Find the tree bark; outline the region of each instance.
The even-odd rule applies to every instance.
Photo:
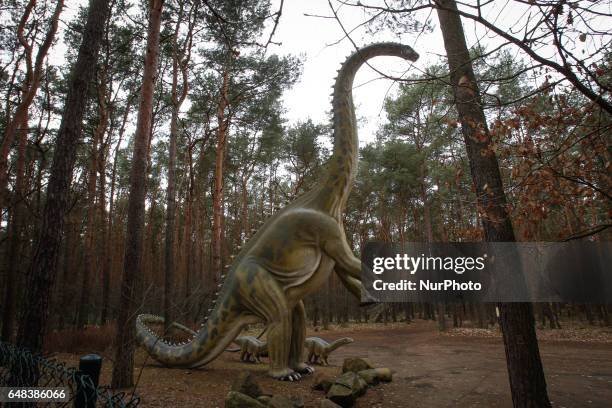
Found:
[[[179,51],[178,37],[183,17],[183,4],[181,2],[174,33],[172,60],[172,87],[171,91],[172,109],[170,128],[168,176],[167,193],[166,223],[165,234],[164,293],[164,311],[165,327],[167,331],[172,321],[172,300],[174,288],[174,273],[176,268],[175,255],[175,250],[176,188],[176,147],[178,136],[178,125],[180,109],[187,95],[188,88],[187,65],[190,57],[183,59],[187,45],[190,42],[186,40]],[[178,80],[179,72],[182,76],[182,88],[179,95],[178,88]],[[192,26],[190,24],[188,37],[191,37]]]
[[[69,195],[77,147],[80,142],[82,130],[82,121],[87,103],[89,84],[93,78],[104,27],[109,8],[109,0],[91,0],[82,40],[76,62],[71,72],[64,110],[56,141],[56,146],[47,189],[47,200],[43,209],[40,235],[26,279],[28,289],[18,334],[18,344],[37,351],[41,349],[48,318],[49,304],[53,286],[57,275],[57,264],[64,225],[64,217],[69,205]]]
[[[12,120],[8,121],[0,148],[0,208],[3,208],[6,202],[5,198],[8,181],[8,155],[13,142],[20,130],[20,126],[27,125],[28,110],[38,90],[43,73],[43,63],[49,49],[53,43],[58,26],[59,18],[64,4],[64,0],[58,0],[50,20],[48,29],[43,42],[37,52],[36,59],[32,67],[32,47],[27,41],[24,36],[25,25],[30,15],[36,4],[36,0],[30,0],[25,9],[17,29],[17,34],[18,40],[24,48],[26,53],[27,70],[26,77],[23,89],[23,97],[16,109]]]
[[[7,256],[7,266],[2,325],[1,339],[8,342],[12,341],[16,317],[16,303],[17,277],[19,276],[20,260],[22,257],[24,225],[25,195],[25,179],[26,151],[28,132],[28,117],[27,112],[20,127],[17,160],[16,179],[13,203],[10,210],[10,217],[7,234],[9,241],[9,246]]]
[[[489,242],[514,242],[515,238],[513,228],[507,211],[506,200],[497,158],[490,145],[491,137],[487,125],[460,17],[456,12],[457,6],[455,0],[441,0],[437,2],[443,9],[437,10],[447,56],[456,103],[468,156],[472,178],[476,191],[485,240]],[[499,303],[500,315],[499,319],[503,334],[509,378],[514,407],[550,407],[534,324],[533,310],[530,303]]]
[[[88,321],[91,300],[90,298],[91,286],[91,279],[96,275],[98,263],[95,261],[96,255],[96,238],[97,234],[96,223],[96,189],[98,180],[97,178],[99,170],[99,160],[103,147],[103,141],[108,121],[108,114],[106,100],[105,74],[104,76],[102,73],[98,91],[99,117],[99,122],[92,136],[91,157],[88,182],[87,226],[85,240],[85,262],[81,285],[81,294],[77,312],[77,329],[84,329]]]
[[[213,273],[217,281],[220,280],[223,268],[222,261],[223,235],[223,204],[224,198],[223,194],[224,190],[224,165],[226,146],[227,130],[228,124],[225,115],[225,110],[228,104],[227,98],[229,83],[229,62],[223,73],[223,79],[217,111],[217,120],[218,124],[215,169],[215,185],[213,197],[213,229],[212,246],[213,252],[212,256],[213,264]]]
[[[105,256],[102,275],[102,301],[101,324],[103,325],[109,320],[110,310],[110,277],[113,266],[114,252],[112,249],[113,244],[115,207],[115,194],[119,151],[123,138],[128,117],[132,106],[133,96],[129,95],[120,129],[117,143],[115,148],[110,183],[111,183],[109,199],[109,210],[107,220],[107,225],[106,229],[107,233],[104,250]]]
[[[152,126],[153,104],[153,96],[157,73],[159,49],[159,38],[163,0],[149,0],[149,17],[146,54],[145,54],[143,79],[136,131],[134,137],[134,149],[130,174],[130,192],[128,201],[127,228],[126,232],[123,277],[121,288],[120,304],[115,343],[115,357],[112,376],[112,388],[119,388],[129,387],[133,385],[133,373],[135,342],[135,321],[139,296],[135,293],[138,279],[142,277],[142,259],[144,239],[144,225],[147,167],[148,169],[149,142]]]
[[[173,291],[173,284],[175,264],[175,229],[176,207],[175,179],[176,163],[176,143],[178,135],[178,119],[179,109],[177,93],[178,64],[176,54],[173,59],[172,100],[172,111],[170,127],[169,149],[168,154],[169,158],[167,187],[166,191],[167,199],[165,237],[164,306],[164,310],[165,328],[168,329],[173,320],[171,314],[171,302]],[[177,23],[176,37],[179,23]],[[177,47],[176,40],[173,45]]]

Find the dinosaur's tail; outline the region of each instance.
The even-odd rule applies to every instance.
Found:
[[[196,367],[204,365],[215,359],[234,339],[246,324],[251,323],[252,319],[238,310],[232,308],[226,309],[219,305],[213,310],[208,319],[194,335],[190,341],[180,344],[174,344],[163,339],[150,329],[147,324],[164,322],[163,317],[147,314],[139,315],[136,320],[137,339],[140,343],[154,359],[167,366],[178,367]]]

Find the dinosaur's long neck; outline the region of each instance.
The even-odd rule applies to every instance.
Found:
[[[355,75],[362,64],[369,59],[378,56],[397,56],[406,58],[406,46],[395,43],[377,43],[363,48],[348,57],[340,69],[334,86],[332,107],[333,111],[333,121],[334,147],[333,154],[328,164],[327,176],[320,187],[317,199],[321,206],[333,216],[339,218],[344,210],[353,181],[356,176],[359,150],[359,144],[356,119],[352,97],[352,88]]]
[[[326,351],[331,352],[339,348],[340,347],[349,343],[349,341],[347,341],[347,338],[342,338],[332,342],[327,348],[328,350]]]

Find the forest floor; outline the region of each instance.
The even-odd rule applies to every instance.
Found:
[[[369,388],[365,396],[358,399],[356,407],[512,407],[502,341],[495,330],[455,329],[443,334],[438,332],[435,322],[416,321],[410,324],[369,325],[308,333],[332,340],[346,335],[354,338],[355,342],[339,349],[330,357],[330,367],[315,366],[317,370],[332,375],[340,374],[343,359],[347,357],[367,357],[378,367],[389,367],[396,371],[393,382]],[[139,348],[136,358],[136,377],[140,376],[136,391],[141,397],[143,407],[222,407],[232,381],[241,370],[250,370],[266,394],[302,395],[306,407],[318,407],[324,392],[311,390],[313,377],[309,376],[297,383],[278,382],[266,377],[267,364],[252,364],[240,363],[238,353],[225,353],[203,369],[192,370],[163,368],[150,359]],[[540,350],[545,370],[549,393],[554,407],[608,407],[612,399],[612,329],[595,329],[597,336],[576,336],[575,329],[551,331],[555,335],[540,335]],[[110,384],[111,365],[107,363],[103,368],[101,384]],[[55,357],[77,365],[78,355],[61,353]],[[113,355],[103,353],[106,361]]]

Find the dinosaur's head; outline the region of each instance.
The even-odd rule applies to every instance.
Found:
[[[419,56],[419,54],[410,47],[411,46],[401,44],[401,52],[400,57],[406,60],[413,61],[413,62],[418,60]]]
[[[358,53],[361,57],[366,59],[375,56],[394,56],[410,61],[417,61],[420,55],[411,47],[407,45],[396,42],[380,42],[367,45],[359,50]]]
[[[342,338],[338,341],[344,344],[349,344],[354,342],[354,340],[353,339],[349,337],[344,337],[346,338]]]

